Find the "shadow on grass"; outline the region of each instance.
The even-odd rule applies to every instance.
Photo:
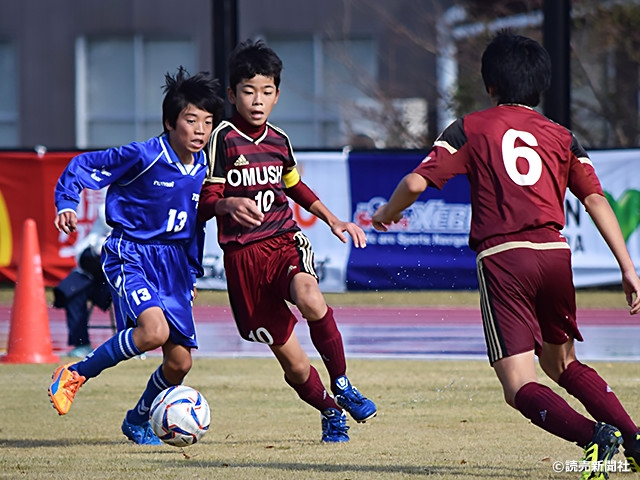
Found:
[[[35,440],[31,439],[12,439],[0,438],[0,448],[5,447],[23,449],[38,448],[42,447],[45,448],[50,447],[54,448],[65,447],[70,447],[87,445],[98,446],[111,446],[126,443],[132,443],[123,438],[124,439],[110,440],[100,440],[84,438],[70,438],[66,439],[62,438],[56,439],[39,439]]]
[[[464,466],[404,465],[391,464],[383,465],[341,464],[332,465],[328,464],[281,462],[257,462],[253,463],[197,461],[188,465],[194,467],[218,470],[222,476],[225,470],[248,469],[261,469],[286,472],[290,474],[294,472],[341,473],[357,473],[396,474],[422,476],[453,476],[494,479],[503,478],[507,479],[522,478],[530,478],[530,473],[520,467],[509,468],[502,466],[486,466],[468,465]]]

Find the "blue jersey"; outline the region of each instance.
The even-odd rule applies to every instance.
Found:
[[[116,319],[119,330],[135,325],[140,314],[148,308],[156,306],[162,309],[170,327],[170,338],[174,343],[190,347],[197,347],[192,309],[193,291],[196,275],[202,274],[201,261],[203,228],[197,221],[197,209],[200,191],[207,169],[207,159],[202,151],[194,154],[194,164],[190,166],[183,165],[170,145],[167,136],[100,151],[83,153],[73,158],[60,177],[55,190],[55,201],[59,213],[65,210],[76,210],[83,188],[101,189],[108,185],[105,205],[107,222],[113,229],[102,250],[102,267],[112,291]]]
[[[166,242],[192,240],[196,227],[196,214],[200,191],[206,172],[207,161],[203,152],[194,153],[195,162],[193,168],[183,165],[169,144],[167,136],[153,138],[145,142],[135,142],[121,147],[92,152],[83,153],[73,158],[60,177],[55,190],[55,201],[58,212],[70,209],[75,211],[80,200],[80,194],[84,188],[98,190],[109,185],[106,198],[106,222],[117,232],[122,232],[133,241],[159,241]]]

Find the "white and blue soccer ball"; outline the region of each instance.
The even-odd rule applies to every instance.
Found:
[[[200,440],[210,427],[210,411],[209,404],[201,393],[194,388],[184,385],[177,385],[162,391],[154,400],[150,409],[150,422],[154,432],[164,443],[178,447],[185,447],[193,444]]]

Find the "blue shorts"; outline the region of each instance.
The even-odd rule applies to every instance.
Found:
[[[158,307],[162,309],[170,328],[170,339],[173,343],[191,348],[197,348],[196,330],[193,315],[193,282],[188,263],[188,258],[184,245],[177,243],[139,243],[113,235],[107,238],[102,250],[102,267],[111,289],[118,331],[135,326],[138,316],[150,307]]]

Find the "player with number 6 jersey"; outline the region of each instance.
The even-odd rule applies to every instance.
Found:
[[[624,439],[625,453],[632,470],[640,472],[640,431],[608,385],[595,370],[577,360],[573,341],[583,341],[576,320],[576,306],[569,246],[561,232],[565,223],[564,200],[567,187],[581,201],[617,260],[622,274],[622,285],[631,314],[640,312],[640,282],[615,216],[604,195],[591,161],[572,133],[534,110],[550,81],[551,63],[547,51],[534,40],[505,31],[497,34],[485,50],[482,59],[482,78],[495,107],[461,117],[443,131],[424,160],[397,185],[388,202],[377,209],[372,218],[374,228],[383,231],[402,218],[402,213],[429,186],[441,189],[454,175],[467,175],[471,190],[472,217],[469,244],[476,251],[481,310],[489,360],[502,386],[506,402],[536,425],[549,432],[584,448],[584,459],[592,468],[585,469],[582,479],[607,479],[606,466]],[[537,354],[542,371],[580,401],[593,419],[589,419],[574,409],[552,389],[538,382],[535,358]]]
[[[158,137],[100,151],[83,153],[73,158],[60,177],[55,190],[57,213],[55,224],[59,231],[68,234],[76,229],[76,210],[83,188],[100,189],[108,186],[105,205],[107,223],[113,228],[102,249],[101,264],[112,294],[118,332],[80,362],[61,366],[54,372],[49,394],[51,402],[60,415],[66,414],[83,383],[122,361],[161,347],[163,352],[163,362],[151,376],[145,390],[134,408],[128,411],[122,425],[122,433],[134,443],[156,445],[161,443],[149,424],[149,407],[158,394],[170,386],[181,384],[192,365],[191,349],[198,346],[192,308],[195,295],[195,278],[203,273],[200,260],[203,230],[196,217],[201,187],[206,174],[208,162],[203,150],[222,115],[223,101],[217,94],[218,82],[205,71],[191,76],[181,66],[175,76],[166,74],[162,110],[164,133]]]
[[[228,96],[237,111],[230,121],[223,121],[212,135],[208,150],[211,164],[202,192],[199,213],[203,222],[216,216],[219,242],[223,250],[228,295],[239,333],[245,340],[265,343],[269,346],[283,369],[286,381],[306,403],[320,411],[324,442],[344,442],[349,440],[344,409],[359,423],[376,415],[376,405],[353,387],[346,375],[346,363],[343,342],[331,309],[326,303],[318,285],[310,242],[294,221],[288,197],[325,222],[342,242],[347,242],[345,232],[350,235],[356,248],[365,246],[364,232],[355,223],[339,221],[300,178],[289,139],[282,130],[266,122],[278,99],[282,62],[274,51],[263,43],[249,41],[239,44],[229,59],[230,78]],[[300,344],[293,329],[297,320],[287,303],[295,304],[308,323],[311,339],[327,368],[335,398],[327,393],[319,376]]]
[[[432,186],[439,189],[456,174],[466,174],[474,194],[471,198],[472,216],[469,244],[472,249],[478,252],[495,245],[530,234],[532,230],[541,230],[535,235],[542,235],[549,241],[564,241],[559,234],[565,223],[564,199],[567,186],[581,202],[591,193],[602,195],[602,190],[588,155],[569,130],[553,122],[526,105],[502,104],[486,110],[472,113],[455,121],[441,133],[428,155],[413,172],[427,178]],[[490,137],[493,141],[482,141]]]

